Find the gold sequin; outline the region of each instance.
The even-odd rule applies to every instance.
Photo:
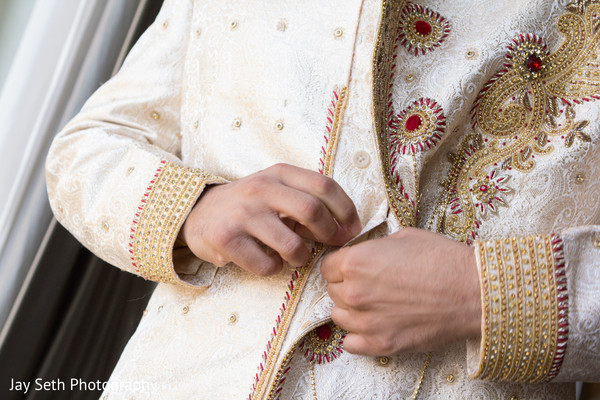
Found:
[[[407,74],[405,77],[405,81],[409,83],[413,81],[414,81],[415,77],[413,74]]]
[[[193,125],[196,130],[199,126],[199,121],[194,121]]]
[[[449,374],[446,378],[446,382],[451,384],[455,382],[456,379],[454,375],[453,374]]]
[[[163,29],[166,29],[167,28],[169,24],[168,25],[168,21],[164,21],[162,25]]]
[[[107,232],[109,231],[110,227],[108,223],[109,222],[104,222],[102,226],[104,231]]]
[[[596,235],[593,240],[593,243],[596,248],[600,248],[600,235]]]
[[[189,306],[184,306],[182,309],[182,314],[184,314],[184,315],[188,313],[189,311]]]
[[[134,170],[136,168],[132,167],[129,167],[127,170],[126,174],[127,176],[131,175],[131,174]]]
[[[387,367],[390,363],[390,358],[386,356],[380,356],[382,357],[378,357],[377,360],[378,364],[381,366]]]
[[[237,118],[233,120],[232,125],[235,128],[240,128],[242,124],[242,123],[241,119]]]
[[[152,112],[151,113],[151,118],[155,120],[159,120],[160,118],[160,114],[158,112],[154,111]]]
[[[160,305],[157,309],[158,312],[161,312],[163,308],[162,304],[161,307]]]
[[[233,313],[229,316],[228,320],[230,325],[233,325],[237,323],[239,316],[239,314],[237,313]]]
[[[236,21],[232,21],[230,24],[230,29],[233,30],[237,28],[238,24],[238,22]]]
[[[580,184],[584,183],[585,179],[585,175],[582,171],[581,173],[578,173],[575,178],[575,182],[578,184]]]
[[[334,32],[334,36],[337,38],[339,38],[343,36],[343,32],[344,33],[342,28],[336,28]]]
[[[201,29],[197,29],[196,32],[196,37],[200,37],[202,32]]]
[[[282,32],[286,31],[287,27],[287,21],[282,19],[277,24],[277,30]]]
[[[284,125],[283,121],[277,121],[274,126],[275,126],[275,129],[280,131],[284,129]]]
[[[473,49],[469,49],[465,54],[465,58],[469,60],[471,60],[477,58],[478,54],[478,52],[477,51]]]

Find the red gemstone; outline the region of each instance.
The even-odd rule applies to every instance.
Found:
[[[431,32],[432,31],[432,27],[429,22],[428,22],[424,20],[418,20],[417,22],[416,20],[414,27],[417,33],[424,36],[428,36]]]
[[[543,63],[540,57],[535,54],[530,54],[532,55],[529,55],[526,61],[526,67],[532,72],[536,72],[540,71],[543,65]]]
[[[315,331],[318,337],[321,341],[325,341],[329,339],[331,337],[332,333],[332,329],[330,325],[331,324],[325,324],[316,328]]]
[[[480,188],[480,189],[482,192],[486,192],[488,189],[489,188],[485,185],[481,185]]]
[[[412,132],[420,127],[422,122],[420,116],[416,115],[412,115],[406,120],[405,127],[406,131]]]

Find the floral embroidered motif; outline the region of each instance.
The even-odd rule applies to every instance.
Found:
[[[471,191],[475,199],[475,206],[482,216],[485,216],[487,212],[497,213],[497,206],[507,206],[507,205],[504,195],[510,193],[512,190],[504,185],[510,178],[509,176],[499,173],[497,169],[493,169],[490,174],[482,178],[477,179],[471,187]]]
[[[420,152],[433,147],[440,139],[445,130],[446,123],[442,108],[434,100],[421,98],[415,102],[396,116],[391,118],[389,124],[391,129],[390,136],[391,136],[390,143],[392,147],[392,154],[397,153],[403,154]],[[394,166],[394,160],[392,160],[392,170]]]
[[[450,32],[450,25],[448,21],[438,13],[434,12],[427,8],[411,3],[407,3],[402,12],[398,29],[398,37],[400,44],[407,48],[407,50],[416,56],[425,54],[433,50],[441,45]]]
[[[600,5],[596,2],[577,2],[568,7],[569,12],[559,18],[558,29],[565,39],[560,47],[553,53],[549,53],[542,39],[535,35],[521,35],[509,45],[504,66],[483,88],[472,109],[472,131],[467,134],[458,152],[452,156],[453,166],[445,185],[445,194],[438,205],[442,211],[438,213],[437,230],[464,242],[469,242],[475,238],[480,223],[476,211],[481,211],[482,201],[473,195],[473,185],[499,168],[526,173],[534,169],[536,157],[549,154],[555,150],[551,138],[559,135],[567,148],[572,146],[577,138],[582,142],[590,142],[591,138],[583,131],[589,122],[576,120],[575,105],[600,98],[600,59],[598,53],[600,42]]]
[[[342,345],[346,332],[332,322],[328,322],[314,329],[307,334],[304,339],[299,345],[300,349],[309,362],[315,362],[319,364],[333,361],[343,352]]]

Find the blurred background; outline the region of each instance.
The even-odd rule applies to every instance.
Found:
[[[67,390],[71,377],[90,382],[107,380],[123,348],[137,325],[154,286],[150,283],[107,265],[89,253],[53,219],[47,200],[44,178],[44,161],[52,138],[78,111],[89,96],[118,69],[129,49],[158,13],[163,0],[0,0],[0,399],[98,399],[101,390],[34,391],[31,387],[27,394],[9,390],[15,381],[34,382],[38,378],[48,381],[60,379],[67,382]]]

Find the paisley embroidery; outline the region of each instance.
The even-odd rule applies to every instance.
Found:
[[[477,216],[477,210],[485,209],[484,195],[479,199],[474,195],[473,186],[499,168],[527,173],[534,169],[536,157],[547,155],[555,150],[551,137],[560,136],[566,147],[572,146],[577,138],[582,142],[590,142],[590,138],[583,130],[587,125],[587,121],[577,121],[575,110],[577,104],[598,99],[600,92],[600,59],[598,53],[600,45],[600,6],[597,1],[578,1],[567,6],[568,12],[558,19],[558,29],[565,40],[554,53],[549,53],[542,39],[535,35],[521,35],[509,47],[504,66],[483,88],[472,110],[472,131],[467,134],[458,152],[451,156],[453,166],[445,185],[445,193],[438,204],[437,229],[458,240],[469,242],[475,238],[480,222],[481,213]]]
[[[398,38],[401,45],[416,56],[423,55],[434,50],[442,44],[450,32],[450,25],[448,21],[438,13],[434,12],[427,8],[411,3],[407,3],[402,12],[398,29]]]

